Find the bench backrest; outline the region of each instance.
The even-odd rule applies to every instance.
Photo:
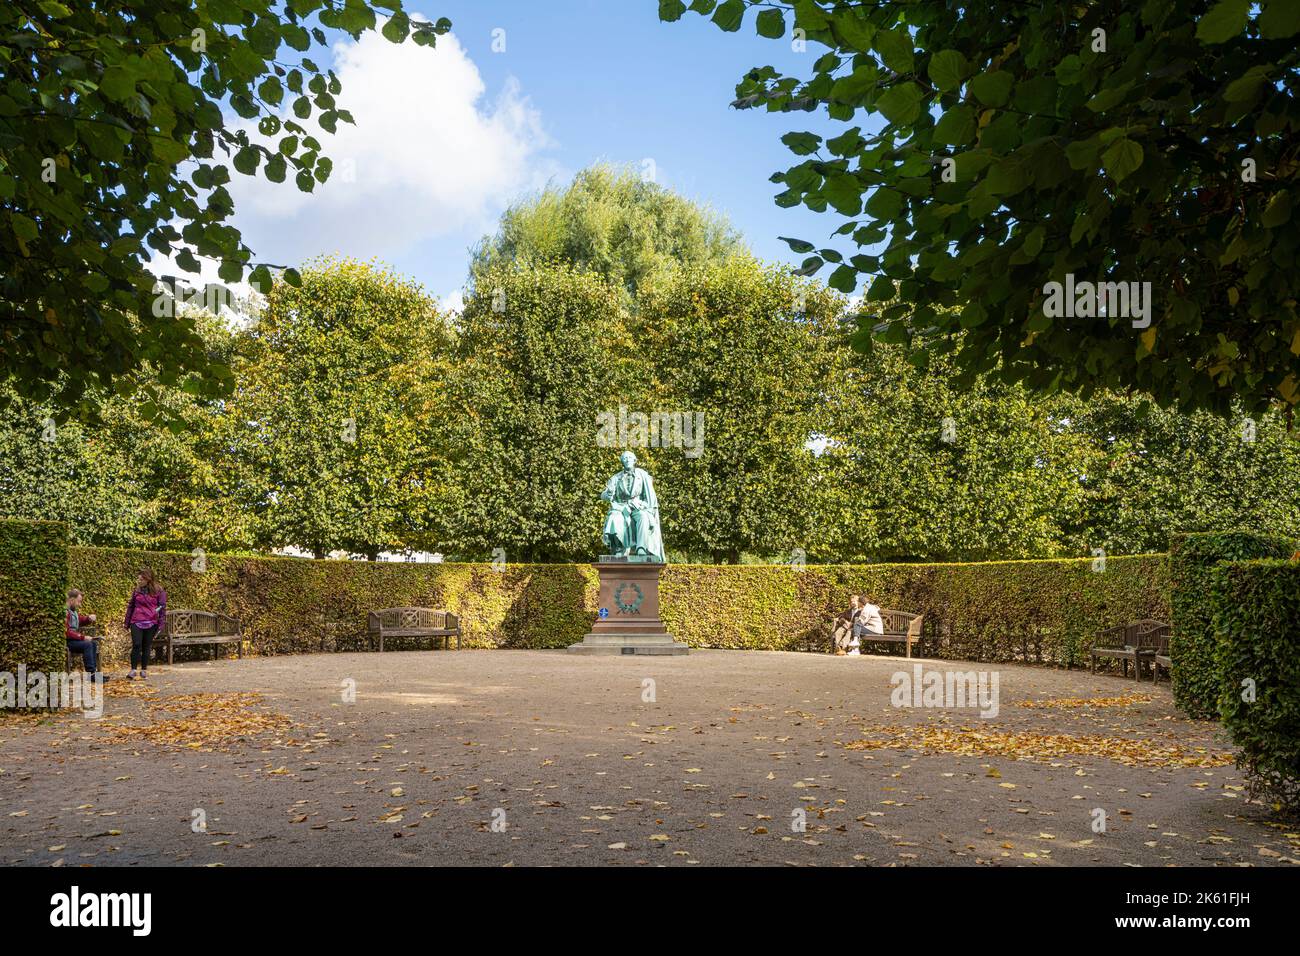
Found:
[[[190,609],[176,609],[166,611],[167,634],[174,638],[203,637],[232,635],[236,633],[237,625],[233,619],[213,612]]]
[[[415,607],[386,608],[372,613],[372,620],[377,620],[378,625],[386,630],[431,629],[444,629],[448,627],[447,620],[448,612],[429,608]]]
[[[880,608],[880,614],[884,635],[895,635],[919,637],[923,623],[924,615],[905,611]],[[851,618],[852,608],[835,616],[835,622],[848,623]]]
[[[1171,627],[1168,623],[1153,619],[1143,619],[1107,629],[1100,634],[1100,643],[1107,645],[1132,647],[1144,649],[1154,649],[1163,654],[1168,649]]]
[[[1152,649],[1161,654],[1167,654],[1169,647],[1170,636],[1172,628],[1169,624],[1154,620],[1137,621],[1136,646],[1143,649]]]
[[[923,615],[899,610],[881,609],[880,612],[885,634],[896,634],[918,636],[923,622]]]

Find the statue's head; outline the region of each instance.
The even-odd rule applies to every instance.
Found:
[[[625,470],[630,471],[636,466],[637,459],[634,453],[630,450],[626,450],[620,454],[620,462]]]

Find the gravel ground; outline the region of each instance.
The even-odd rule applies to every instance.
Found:
[[[1300,835],[1251,801],[1218,725],[1178,717],[1166,686],[1035,667],[999,666],[999,713],[987,719],[971,708],[891,707],[891,675],[916,663],[885,657],[840,658],[794,653],[698,651],[685,658],[573,657],[561,651],[419,651],[228,660],[157,667],[148,683],[111,681],[104,717],[0,715],[0,863],[7,865],[728,865],[1243,866],[1300,864]],[[909,749],[845,746],[862,739],[900,743]],[[1218,766],[1125,765],[1154,758],[1157,763],[1220,762]],[[936,670],[989,666],[927,660]],[[1074,704],[1025,707],[1023,703],[1066,700]]]

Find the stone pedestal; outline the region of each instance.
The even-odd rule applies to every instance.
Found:
[[[568,647],[569,653],[619,655],[683,655],[689,652],[687,645],[676,641],[666,629],[659,615],[659,575],[665,564],[658,562],[634,561],[605,558],[595,565],[600,580],[599,615],[592,631],[585,635],[583,642]]]

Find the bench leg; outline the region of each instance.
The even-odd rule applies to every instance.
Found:
[[[169,665],[173,665],[173,656],[174,652],[172,642],[169,638],[167,644],[167,661]]]

